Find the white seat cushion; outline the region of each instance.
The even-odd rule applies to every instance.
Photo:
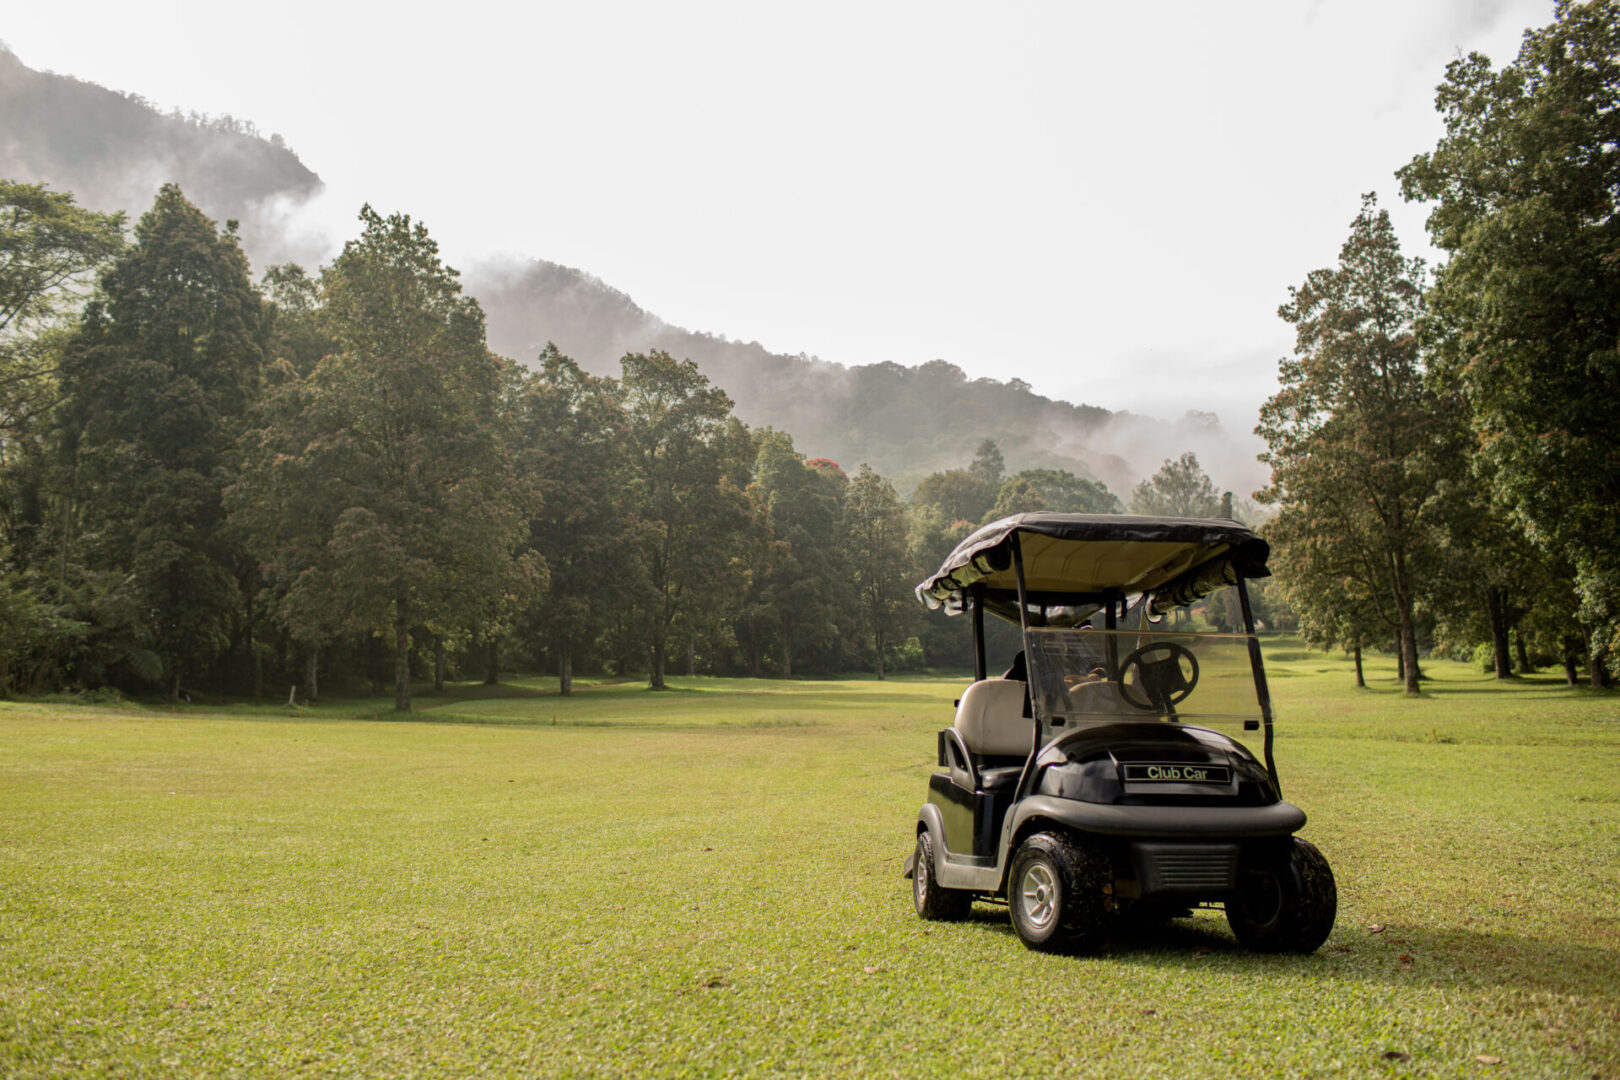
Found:
[[[970,752],[976,755],[1003,756],[1017,755],[1025,756],[1030,753],[1034,737],[1033,720],[1022,715],[1027,683],[1017,680],[991,678],[973,682],[961,696],[954,725]]]

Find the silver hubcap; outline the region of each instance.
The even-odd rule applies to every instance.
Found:
[[[1056,917],[1058,896],[1057,883],[1049,866],[1037,861],[1026,869],[1020,888],[1023,914],[1028,925],[1034,930],[1043,931],[1051,925]]]
[[[929,869],[928,860],[924,857],[925,852],[919,844],[916,863],[913,871],[914,895],[919,908],[922,904],[927,894]]]

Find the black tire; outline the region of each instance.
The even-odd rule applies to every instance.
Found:
[[[973,893],[945,888],[938,883],[930,834],[924,829],[918,836],[912,880],[914,905],[919,916],[926,920],[957,921],[966,917],[970,911]]]
[[[1328,937],[1335,921],[1337,901],[1336,885],[1330,866],[1319,850],[1308,841],[1294,836],[1284,860],[1240,865],[1238,891],[1226,904],[1227,921],[1236,937],[1247,947],[1260,952],[1310,954],[1319,948]]]
[[[1106,927],[1105,890],[1112,876],[1106,857],[1092,846],[1062,833],[1043,832],[1030,836],[1019,847],[1011,865],[1007,888],[1008,902],[1014,928],[1026,946],[1037,951],[1071,953],[1092,951],[1100,944]]]

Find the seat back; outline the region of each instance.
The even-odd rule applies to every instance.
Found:
[[[1019,680],[989,678],[971,683],[960,699],[954,725],[970,752],[979,756],[1028,756],[1034,737],[1034,720],[1023,715],[1026,683]]]

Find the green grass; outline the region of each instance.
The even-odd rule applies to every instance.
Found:
[[[1339,876],[1340,921],[1314,957],[1266,957],[1240,951],[1214,912],[1110,943],[1100,955],[1076,960],[1026,952],[1000,909],[981,904],[966,924],[922,924],[899,872],[959,678],[792,682],[677,679],[674,692],[653,695],[632,683],[590,685],[566,700],[535,679],[501,692],[461,686],[400,723],[382,700],[337,702],[309,710],[0,703],[0,1076],[874,1075],[879,1076],[1620,1076],[1620,698],[1535,679],[1503,686],[1456,665],[1432,664],[1424,698],[1405,699],[1388,664],[1371,663],[1372,690],[1353,688],[1347,663],[1280,641],[1272,671],[1284,783]]]

